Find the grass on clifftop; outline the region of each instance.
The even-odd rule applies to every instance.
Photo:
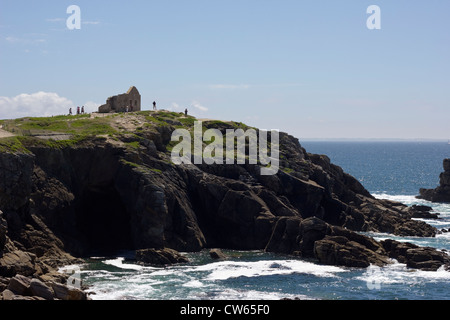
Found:
[[[181,113],[162,110],[160,111],[144,111],[128,113],[70,115],[64,115],[48,117],[30,117],[8,120],[0,120],[1,128],[15,135],[14,137],[0,138],[0,152],[28,152],[27,147],[36,146],[44,146],[52,148],[63,148],[77,145],[90,138],[96,137],[109,138],[133,150],[139,150],[142,139],[147,138],[146,132],[158,131],[157,128],[170,126],[175,129],[185,128],[193,134],[194,123],[199,120],[192,116]],[[203,120],[203,131],[213,127],[225,133],[225,129],[241,129],[245,130],[252,128],[240,122],[213,120]],[[171,142],[166,146],[169,153],[176,142]]]
[[[90,115],[81,115],[77,116],[60,116],[40,118],[23,118],[12,120],[4,120],[3,125],[4,129],[20,136],[35,136],[41,134],[54,133],[58,133],[76,135],[83,135],[87,136],[91,135],[112,134],[116,132],[111,126],[110,122],[105,118],[90,118]]]

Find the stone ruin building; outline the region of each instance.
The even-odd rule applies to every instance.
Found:
[[[133,112],[137,111],[141,111],[141,96],[139,92],[135,86],[132,86],[126,93],[114,96],[108,98],[105,104],[99,107],[99,113],[108,113],[132,111]]]

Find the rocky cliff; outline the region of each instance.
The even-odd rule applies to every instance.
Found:
[[[443,163],[444,171],[440,176],[440,184],[437,188],[433,189],[420,189],[420,194],[419,198],[434,202],[441,202],[450,203],[450,159],[444,159]]]
[[[197,251],[207,248],[221,248],[245,250],[264,250],[315,258],[323,263],[361,267],[387,264],[391,246],[386,246],[356,232],[361,231],[385,232],[403,236],[435,236],[437,230],[424,222],[411,220],[415,210],[399,203],[376,199],[354,178],[332,163],[327,156],[308,154],[297,139],[285,133],[280,134],[280,170],[275,176],[260,176],[259,165],[174,165],[170,160],[171,134],[176,127],[192,128],[192,119],[173,113],[140,113],[119,117],[111,116],[110,125],[114,133],[77,136],[72,132],[72,140],[53,141],[29,136],[17,137],[15,142],[4,143],[0,156],[0,276],[13,277],[18,274],[29,276],[38,276],[50,273],[55,267],[76,261],[76,257],[86,257],[93,254],[112,254],[121,248],[133,250],[169,248],[181,251]],[[204,125],[221,131],[244,126],[238,123],[211,121]],[[437,265],[448,263],[445,255]],[[84,119],[86,125],[95,120]]]

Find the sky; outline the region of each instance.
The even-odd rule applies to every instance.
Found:
[[[450,0],[387,1],[383,0],[315,0],[132,0],[126,1],[0,0],[0,119],[67,114],[69,108],[84,105],[88,112],[95,111],[109,96],[125,93],[132,84],[140,90],[144,110],[151,110],[153,100],[162,109],[181,111],[188,107],[189,113],[198,117],[237,121],[264,129],[279,129],[302,139],[356,138],[365,139],[450,139]],[[366,22],[373,15],[366,12],[369,5],[377,5],[381,11],[379,18],[381,29],[369,29]],[[73,14],[67,10],[73,4],[80,8],[80,29],[69,30],[67,23]]]

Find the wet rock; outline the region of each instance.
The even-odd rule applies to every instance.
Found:
[[[411,206],[408,211],[410,213],[412,218],[431,219],[439,219],[439,214],[437,213],[431,213],[432,209],[432,208],[428,206],[416,205]]]
[[[406,242],[401,242],[389,239],[380,242],[390,257],[401,263],[405,263],[409,268],[420,269],[426,271],[435,271],[444,265],[450,265],[450,258],[446,252],[438,250],[434,248],[426,247],[420,247],[414,244]]]
[[[450,159],[444,159],[443,163],[444,171],[440,175],[440,184],[437,188],[433,189],[420,189],[420,196],[417,198],[423,199],[434,202],[450,203]]]
[[[175,264],[180,263],[185,263],[190,261],[178,252],[172,249],[166,248],[162,249],[144,249],[136,251],[136,261],[144,265],[155,265],[159,266]]]
[[[418,248],[418,246],[414,244],[406,242],[401,242],[394,240],[390,239],[386,239],[386,240],[381,241],[381,245],[383,246],[389,257],[395,259],[399,262],[402,263],[406,263],[407,261],[407,256],[406,254],[409,249],[413,249]]]
[[[227,259],[227,256],[221,251],[223,250],[217,249],[211,249],[209,252],[210,257],[215,260],[223,260]]]
[[[432,248],[424,247],[416,248],[408,249],[406,253],[406,260],[407,266],[411,268],[418,269],[426,271],[434,271],[438,270],[442,266],[450,263],[450,257],[445,253]]]
[[[377,253],[369,249],[365,246],[355,241],[351,241],[347,238],[342,236],[327,236],[322,240],[316,241],[314,244],[314,252],[320,263],[330,265],[334,265],[352,267],[365,268],[371,265],[383,266],[389,263],[389,261],[386,256]]]

